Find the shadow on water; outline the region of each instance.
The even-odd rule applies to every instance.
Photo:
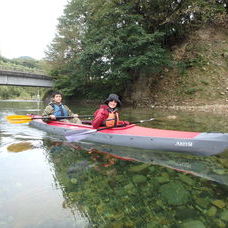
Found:
[[[73,144],[61,141],[55,136],[51,136],[46,133],[30,127],[26,124],[12,125],[5,122],[3,115],[32,113],[29,110],[35,113],[40,113],[40,108],[33,104],[24,103],[19,104],[13,103],[6,104],[5,108],[1,108],[0,143],[1,147],[0,158],[0,225],[7,228],[50,227],[114,227],[163,227],[179,228],[198,227],[226,227],[228,220],[228,201],[227,192],[228,188],[227,171],[228,159],[226,155],[206,157],[181,155],[182,154],[157,152],[149,153],[145,150],[93,143],[87,143]],[[173,112],[161,110],[140,110],[124,109],[122,119],[132,121],[156,117],[155,121],[142,125],[150,127],[195,131],[220,132],[228,132],[228,127],[224,116],[199,113]],[[73,107],[73,111],[82,110],[81,114],[90,114],[94,111],[86,107]],[[177,119],[166,119],[171,115],[176,115]]]

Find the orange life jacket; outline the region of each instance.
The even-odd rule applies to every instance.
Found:
[[[110,113],[109,114],[109,115],[106,121],[105,122],[106,127],[114,127],[118,125],[119,120],[119,116],[117,112],[112,112]]]

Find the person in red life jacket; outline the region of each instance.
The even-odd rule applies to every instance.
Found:
[[[120,121],[119,118],[118,107],[122,106],[121,105],[121,101],[119,99],[118,95],[114,94],[110,94],[108,98],[107,98],[104,103],[106,103],[102,105],[101,104],[99,109],[95,111],[94,115],[94,119],[92,121],[92,127],[96,129],[100,127],[100,126],[113,127],[120,125],[127,125],[130,123],[127,121]]]
[[[52,102],[48,104],[43,113],[43,117],[47,117],[52,120],[56,120],[57,118],[55,117],[59,117],[63,116],[66,117],[70,116],[74,118],[71,119],[65,119],[63,118],[58,120],[70,122],[78,124],[81,124],[81,120],[78,117],[78,115],[73,113],[66,105],[62,104],[62,94],[59,92],[54,92],[52,95]],[[48,119],[47,120],[48,122]]]

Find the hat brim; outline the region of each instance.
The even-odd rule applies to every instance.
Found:
[[[117,102],[117,106],[121,106],[121,101],[118,99],[106,99],[104,103],[108,105],[109,102],[113,100]]]

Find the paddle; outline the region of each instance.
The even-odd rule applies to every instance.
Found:
[[[44,116],[38,117],[34,117],[26,115],[11,115],[6,117],[7,121],[13,124],[23,123],[27,123],[35,119],[43,119],[50,120],[48,119],[52,120],[48,117],[42,117]],[[75,117],[71,116],[59,116],[61,117],[56,117],[56,120],[63,119],[70,119]],[[93,115],[80,115],[79,118],[84,118],[93,117]]]
[[[89,137],[89,135],[97,132],[100,131],[113,128],[115,128],[117,127],[103,127],[105,128],[93,129],[89,130],[85,129],[75,130],[69,132],[69,130],[66,134],[65,137],[68,141],[72,142],[76,142],[84,139],[88,137]],[[151,118],[147,120],[142,120],[131,122],[130,124],[142,123],[155,120],[155,118]],[[125,124],[121,124],[123,125],[118,125],[117,128],[122,127],[127,125]]]

